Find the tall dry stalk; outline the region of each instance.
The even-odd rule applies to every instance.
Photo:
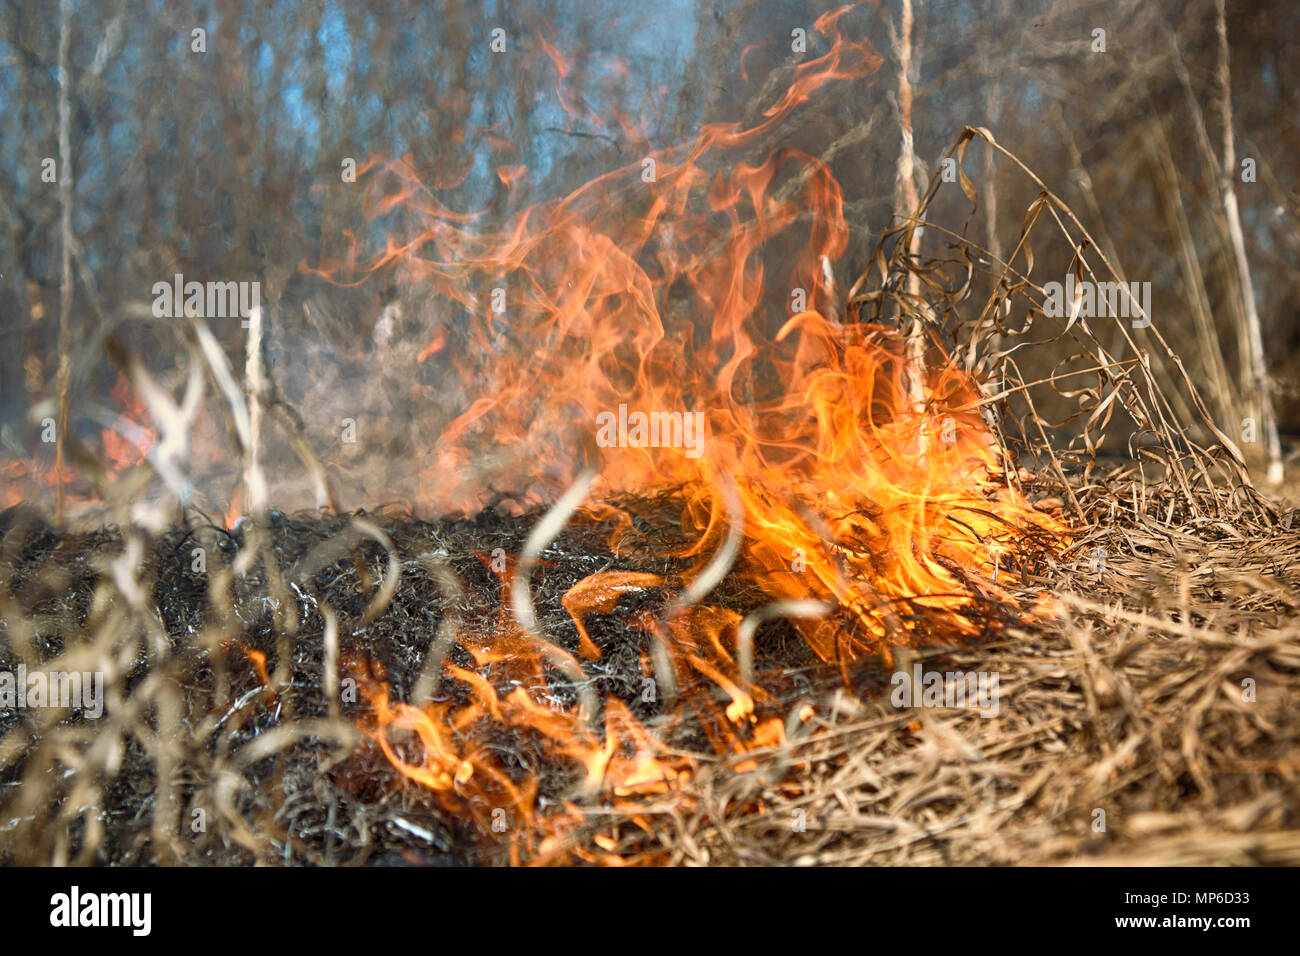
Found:
[[[998,192],[996,176],[996,154],[992,148],[984,148],[979,202],[983,205],[986,249],[991,260],[990,268],[999,274],[999,284],[1005,272],[1002,267],[1003,251],[999,235]],[[980,69],[986,86],[984,127],[992,129],[1001,115],[1002,95],[1001,83],[997,69],[992,39],[994,30],[1005,14],[1005,0],[1001,0],[990,24],[980,35]],[[990,319],[994,327],[987,337],[985,348],[993,356],[1002,351],[1002,335],[997,329],[999,318],[1004,325],[1011,315],[1011,302],[1008,296]],[[981,412],[992,434],[996,434],[999,426],[999,411],[995,402],[990,401],[981,407]],[[999,368],[998,374],[980,383],[985,398],[991,399],[999,393],[1002,372]],[[974,369],[978,361],[977,348],[982,336],[972,336],[966,357],[967,367]]]
[[[262,307],[258,306],[250,310],[246,348],[246,364],[245,369],[248,417],[248,444],[245,449],[244,478],[248,512],[257,521],[264,520],[269,504],[268,488],[260,460],[263,407],[267,391],[262,351],[263,321]]]
[[[1170,233],[1174,240],[1190,310],[1201,342],[1202,357],[1217,420],[1229,422],[1240,402],[1219,342],[1205,277],[1196,249],[1193,231],[1183,199],[1184,194],[1176,161],[1162,123],[1154,121],[1143,139],[1155,173],[1163,188],[1159,193],[1169,224]]]
[[[914,20],[911,0],[901,0],[900,25],[890,24],[891,43],[898,61],[898,77],[896,94],[901,143],[896,169],[895,188],[895,206],[901,216],[914,216],[919,204],[919,195],[915,178],[916,165],[912,119],[913,91],[911,77],[913,66],[913,50],[912,37]],[[919,411],[925,404],[925,383],[924,360],[925,351],[924,312],[909,308],[902,313],[913,315],[908,333],[908,391],[913,404]],[[900,236],[899,241],[907,243],[907,256],[911,261],[920,249],[921,229],[915,225]],[[919,302],[920,285],[917,273],[908,271],[906,293],[912,302]]]
[[[1284,476],[1281,448],[1264,351],[1261,329],[1246,252],[1235,190],[1236,162],[1232,120],[1231,94],[1225,0],[1216,0],[1216,29],[1219,43],[1218,77],[1224,128],[1222,164],[1219,182],[1245,315],[1245,348],[1249,356],[1251,379],[1250,386],[1255,391],[1261,419],[1260,426],[1266,442],[1267,480],[1274,484],[1280,483]]]

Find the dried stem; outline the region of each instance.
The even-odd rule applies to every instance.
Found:
[[[57,376],[58,407],[56,429],[56,498],[55,521],[61,527],[65,517],[64,456],[65,437],[69,426],[69,392],[71,372],[70,316],[73,300],[72,247],[72,166],[71,159],[68,54],[70,38],[70,0],[60,0],[59,15],[58,76],[59,83],[58,106],[58,144],[59,154],[58,177],[61,217],[60,221],[61,251],[60,308],[58,349],[59,357]]]

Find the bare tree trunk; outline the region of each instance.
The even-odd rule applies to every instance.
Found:
[[[1236,164],[1232,119],[1229,55],[1224,0],[1216,0],[1217,31],[1219,43],[1218,76],[1222,101],[1224,139],[1220,187],[1236,264],[1245,313],[1246,341],[1244,345],[1249,354],[1253,381],[1260,412],[1260,426],[1266,441],[1267,481],[1276,485],[1282,481],[1284,472],[1280,443],[1263,345],[1262,334],[1245,247],[1235,190]]]
[[[70,383],[70,315],[73,298],[73,282],[71,260],[72,227],[71,223],[72,201],[72,180],[68,59],[70,20],[70,0],[61,0],[59,11],[58,77],[59,83],[58,106],[58,140],[59,160],[57,172],[61,210],[61,278],[58,350],[59,358],[57,377],[58,407],[56,429],[56,497],[55,524],[62,527],[64,520],[65,496],[63,467],[65,438],[69,421],[68,394]]]

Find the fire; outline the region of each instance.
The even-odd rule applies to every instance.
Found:
[[[615,697],[603,702],[600,726],[577,706],[568,705],[555,696],[544,674],[561,650],[522,629],[508,610],[509,574],[502,573],[503,603],[490,634],[465,636],[460,645],[473,656],[477,670],[446,664],[443,672],[464,690],[460,699],[427,703],[423,708],[390,700],[384,670],[376,662],[353,655],[344,664],[355,674],[372,713],[367,729],[397,772],[434,792],[448,810],[470,813],[484,833],[509,830],[511,862],[536,859],[542,844],[582,821],[582,813],[571,800],[544,817],[537,813],[538,782],[534,775],[516,779],[493,751],[492,732],[507,727],[522,731],[521,747],[538,749],[548,760],[577,768],[569,786],[572,799],[592,796],[606,789],[618,798],[662,792],[684,773],[663,759],[665,748],[632,715],[625,704]]]
[[[120,373],[111,393],[121,411],[114,428],[105,428],[101,433],[103,448],[103,458],[107,465],[109,476],[115,478],[125,471],[140,463],[157,442],[157,436],[152,428],[138,424],[148,420],[148,411],[132,389],[130,381],[124,373]]]
[[[0,500],[0,508],[8,508],[18,505],[23,499],[21,481],[29,475],[30,466],[22,460],[10,460],[0,463],[0,474],[7,480],[4,495]]]
[[[110,394],[119,411],[111,426],[100,429],[98,460],[102,467],[101,481],[114,481],[142,463],[157,443],[157,433],[150,424],[147,410],[132,388],[129,378],[123,373],[119,373]],[[51,454],[15,459],[0,457],[0,476],[8,482],[0,496],[0,509],[42,498],[42,489],[51,489],[62,483],[68,490],[68,501],[73,507],[101,502],[101,495],[94,488],[91,476],[83,475],[66,460],[60,473]],[[52,450],[53,438],[42,438]]]
[[[979,410],[980,389],[933,338],[919,351],[898,332],[839,314],[832,269],[849,244],[840,186],[821,159],[786,147],[750,163],[742,155],[828,83],[865,83],[881,61],[871,48],[838,32],[842,8],[817,21],[830,52],[798,67],[792,84],[755,126],[709,124],[694,140],[593,180],[567,197],[533,206],[497,231],[443,205],[403,161],[370,163],[370,197],[376,216],[400,206],[425,216],[428,227],[410,239],[393,239],[361,271],[396,270],[446,308],[420,355],[469,396],[459,413],[426,450],[418,501],[432,513],[477,509],[487,482],[514,479],[526,506],[555,497],[587,467],[597,475],[573,521],[611,524],[614,553],[648,546],[622,503],[672,493],[686,545],[664,554],[690,564],[678,577],[610,570],[581,580],[562,599],[577,634],[567,650],[556,635],[535,635],[511,614],[508,574],[492,631],[462,637],[475,666],[442,665],[455,696],[419,705],[391,701],[383,669],[360,657],[348,660],[368,703],[367,729],[396,771],[431,791],[446,809],[470,814],[486,835],[506,816],[512,860],[542,861],[583,853],[566,835],[583,821],[582,804],[599,798],[617,804],[674,787],[692,775],[694,765],[663,742],[687,721],[739,771],[755,766],[748,753],[782,744],[785,725],[752,665],[756,621],[707,601],[722,572],[742,575],[772,599],[770,616],[790,616],[817,657],[840,665],[903,644],[972,639],[992,628],[990,612],[1051,613],[1045,604],[1019,609],[1005,583],[1016,563],[1061,547],[1069,533],[1059,521],[1035,509],[1010,486]],[[575,693],[583,665],[603,656],[587,629],[590,616],[610,613],[624,595],[648,588],[671,596],[666,613],[642,616],[642,672],[664,698],[652,731],[617,696],[593,702]],[[538,776],[505,765],[489,741],[503,727],[521,735],[547,762],[573,771],[564,799],[540,811]],[[336,281],[357,256],[311,271]],[[524,169],[502,166],[497,173],[509,185]],[[547,46],[563,82],[566,57]],[[498,463],[489,477],[478,463]]]

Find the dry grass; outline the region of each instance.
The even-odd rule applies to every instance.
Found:
[[[940,670],[997,672],[1002,706],[993,719],[969,709],[896,710],[884,696],[861,699],[832,691],[806,739],[797,742],[764,774],[703,773],[691,795],[641,812],[653,824],[648,835],[633,828],[629,844],[654,846],[676,862],[762,864],[1081,864],[1178,865],[1300,863],[1300,728],[1292,708],[1300,667],[1300,535],[1286,527],[1173,526],[1125,515],[1099,526],[1084,542],[1107,542],[1107,564],[1095,573],[1087,557],[1037,583],[1056,594],[1057,622],[1030,630],[1014,629],[997,644],[942,654]],[[1245,700],[1246,680],[1254,684],[1254,700]],[[801,810],[805,831],[794,828]],[[781,785],[793,775],[797,789]]]
[[[758,770],[739,774],[725,762],[699,752],[690,785],[617,812],[600,800],[587,804],[588,826],[573,833],[574,850],[603,854],[610,846],[631,861],[728,864],[1300,863],[1300,731],[1292,704],[1300,663],[1300,528],[1206,522],[1165,523],[1157,516],[1118,512],[1079,542],[1067,562],[1023,581],[1024,594],[1051,590],[1058,617],[978,648],[918,652],[927,669],[996,672],[1001,689],[996,717],[970,709],[893,708],[887,671],[877,662],[855,669],[848,690],[828,668],[805,666],[806,681],[786,691],[782,708],[814,710],[784,750],[761,753]],[[273,661],[289,659],[272,700],[246,654],[209,648],[213,630],[201,580],[185,571],[188,540],[173,532],[141,563],[143,576],[163,584],[142,595],[142,606],[158,610],[162,647],[130,628],[91,566],[122,549],[117,535],[58,537],[47,531],[26,535],[28,574],[9,576],[28,612],[7,592],[6,622],[25,620],[47,668],[111,666],[108,714],[86,722],[53,711],[5,722],[4,858],[9,862],[355,863],[409,859],[434,863],[500,861],[503,850],[397,776],[355,730],[356,707],[331,720],[325,680],[324,618],[305,611],[299,632],[281,658],[260,573],[233,588],[226,627]],[[401,567],[401,585],[366,627],[367,607],[381,591],[386,548],[363,540],[346,519],[279,519],[270,544],[295,581],[329,582],[312,596],[339,609],[345,647],[379,653],[401,697],[409,694],[440,622],[426,610],[450,608],[436,574],[414,556],[442,549],[458,556],[446,566],[470,593],[492,591],[474,551],[497,545],[518,549],[528,524],[504,520],[431,527],[394,518],[384,523]],[[550,551],[552,591],[539,597],[539,627],[557,634],[565,617],[557,599],[567,585],[609,559],[588,539],[573,538]],[[603,663],[605,678],[636,683],[636,647]],[[71,621],[91,640],[55,652]],[[601,621],[613,636],[631,623],[622,610]],[[1082,500],[1125,498],[1099,483]],[[205,808],[206,833],[191,832],[194,809]],[[718,598],[742,607],[756,597],[734,592]],[[1093,564],[1093,547],[1106,547],[1105,565]]]

